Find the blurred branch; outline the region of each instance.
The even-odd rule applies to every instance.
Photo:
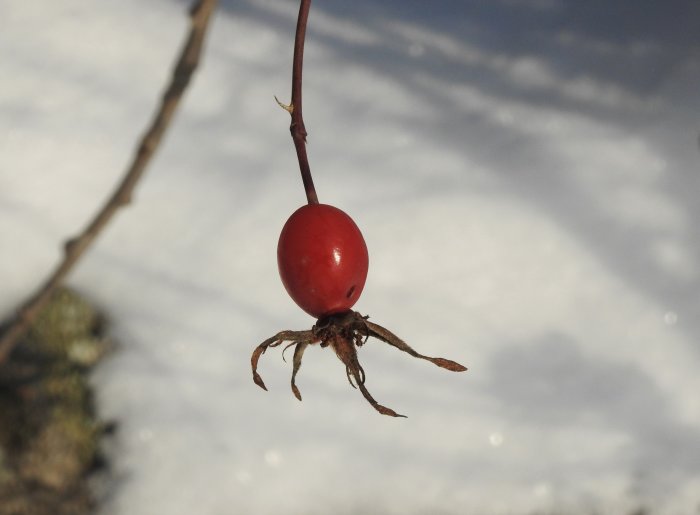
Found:
[[[133,191],[158,147],[171,122],[173,116],[199,62],[205,36],[211,16],[217,4],[217,0],[196,0],[190,11],[190,27],[186,42],[175,67],[169,84],[163,95],[158,109],[150,126],[142,138],[131,163],[118,187],[82,233],[66,242],[63,260],[44,283],[22,306],[11,323],[0,337],[0,365],[4,362],[44,305],[50,298],[56,287],[60,285],[85,252],[119,209],[130,203]]]

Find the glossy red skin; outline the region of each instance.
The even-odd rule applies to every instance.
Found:
[[[302,310],[316,318],[349,310],[359,298],[365,284],[368,268],[368,252],[363,236],[353,220],[340,209],[324,204],[311,204],[303,206],[293,213],[284,226],[280,235],[277,252],[280,276],[287,292]]]

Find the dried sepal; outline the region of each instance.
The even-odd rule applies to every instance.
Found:
[[[257,367],[260,356],[270,347],[275,347],[286,341],[305,341],[309,343],[313,342],[314,338],[312,331],[293,331],[285,330],[287,331],[282,331],[262,342],[254,351],[251,357],[251,364],[254,382],[260,387],[267,391],[267,389],[261,377],[257,371]]]
[[[404,415],[398,414],[392,409],[382,405],[377,402],[371,395],[367,389],[361,382],[358,387],[365,398],[379,413],[384,415],[401,418],[408,418]]]
[[[346,375],[351,386],[360,390],[365,399],[381,414],[394,417],[406,417],[397,413],[393,410],[380,404],[374,399],[365,386],[365,373],[363,368],[359,362],[355,346],[356,338],[337,337],[329,341],[339,359],[346,365]]]
[[[417,358],[426,360],[442,368],[452,371],[459,372],[465,371],[468,369],[457,362],[443,358],[436,358],[423,355],[417,352],[400,338],[387,329],[371,322],[365,321],[371,335],[378,339],[387,343],[402,351],[407,353],[412,356]]]
[[[299,390],[295,383],[295,379],[302,362],[303,353],[309,344],[308,342],[299,341],[301,342],[296,342],[296,346],[293,358],[293,370],[291,380],[291,387],[294,394],[296,398],[301,402],[302,398]]]

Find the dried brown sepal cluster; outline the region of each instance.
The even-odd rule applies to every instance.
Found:
[[[393,410],[378,403],[365,387],[365,373],[358,359],[356,347],[362,346],[369,337],[374,337],[414,357],[429,361],[440,367],[457,372],[467,371],[467,368],[456,362],[443,358],[428,357],[417,352],[392,332],[383,327],[368,321],[368,317],[352,311],[320,318],[311,330],[299,331],[282,331],[261,343],[253,352],[251,362],[254,382],[263,389],[268,390],[257,370],[259,358],[269,348],[278,346],[285,342],[289,342],[282,352],[294,346],[293,369],[291,380],[291,388],[295,396],[301,401],[301,394],[295,383],[295,379],[301,365],[303,354],[309,345],[318,344],[322,347],[331,346],[346,368],[346,372],[350,385],[360,390],[367,401],[381,414],[396,417],[404,417]]]

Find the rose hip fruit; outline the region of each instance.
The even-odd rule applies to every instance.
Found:
[[[280,235],[277,252],[279,273],[286,290],[299,307],[313,317],[318,318],[347,311],[354,305],[359,298],[365,284],[368,268],[368,252],[363,236],[354,221],[342,210],[326,204],[309,204],[303,206],[293,213],[285,224]]]

